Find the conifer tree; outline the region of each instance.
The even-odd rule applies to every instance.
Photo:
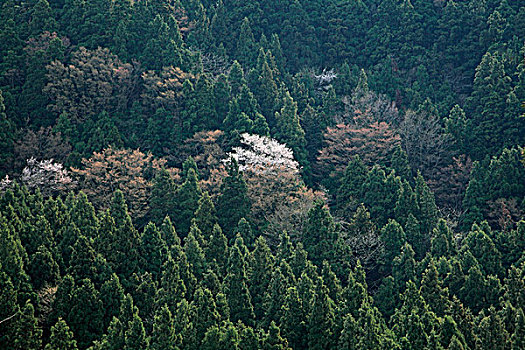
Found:
[[[368,171],[365,165],[357,155],[349,161],[348,165],[345,170],[343,177],[341,180],[341,184],[337,191],[336,202],[337,200],[336,208],[337,206],[338,211],[345,212],[350,212],[354,211],[362,200],[363,193],[362,192],[362,185],[365,181],[367,177]]]
[[[281,336],[279,327],[272,321],[268,329],[268,333],[263,342],[263,349],[268,350],[285,350],[289,349],[287,340]]]
[[[149,205],[150,207],[149,216],[154,223],[159,224],[168,215],[175,215],[175,201],[174,203],[176,189],[175,188],[175,184],[169,173],[166,169],[161,169],[156,175],[153,182],[153,186]]]
[[[95,288],[92,282],[88,279],[84,279],[77,285],[72,294],[71,299],[72,303],[67,320],[73,332],[78,343],[79,348],[84,349],[88,347],[91,343],[102,335],[103,331],[103,325],[104,313],[102,301],[100,299],[100,294]]]
[[[42,331],[38,325],[38,321],[35,315],[35,309],[30,300],[27,300],[24,306],[20,311],[19,317],[17,319],[15,327],[15,333],[12,340],[11,347],[12,349],[21,350],[38,350],[41,346],[41,341]]]
[[[181,276],[180,269],[181,269],[175,260],[170,255],[162,268],[163,271],[157,295],[157,303],[162,305],[166,304],[174,315],[178,304],[185,296],[187,289]]]
[[[214,104],[219,124],[220,125],[223,121],[228,111],[228,106],[226,102],[231,100],[231,89],[228,83],[228,77],[222,73],[217,79],[214,85]]]
[[[505,329],[502,321],[500,317],[493,307],[491,307],[486,311],[488,311],[488,315],[481,314],[477,332],[479,335],[479,342],[478,346],[482,349],[487,349],[503,350],[508,341],[508,334]]]
[[[334,309],[335,305],[328,295],[328,290],[321,279],[319,279],[316,286],[314,301],[308,323],[308,349],[325,349],[330,348],[335,345],[334,332],[335,320]]]
[[[199,229],[194,225],[193,225],[188,235],[185,239],[184,250],[189,266],[191,273],[199,280],[201,280],[205,271],[206,267],[206,261],[205,257],[204,252],[199,242],[201,239],[201,233]]]
[[[33,287],[38,290],[47,284],[52,285],[58,280],[59,274],[59,267],[53,258],[52,254],[46,247],[42,245],[33,256],[28,267]]]
[[[299,296],[296,287],[289,287],[287,290],[283,306],[283,313],[280,322],[283,334],[284,337],[288,340],[289,344],[292,349],[301,349],[306,348],[306,339],[303,334],[307,334],[307,323],[306,325],[307,315],[305,310],[303,307],[303,303]]]
[[[228,243],[226,237],[223,233],[219,225],[215,224],[213,228],[212,234],[210,238],[209,243],[205,250],[206,259],[208,266],[212,267],[219,276],[224,277],[228,258]]]
[[[3,270],[10,279],[14,287],[17,292],[23,285],[25,288],[28,281],[28,277],[24,270],[24,265],[23,256],[25,255],[25,251],[21,244],[17,234],[14,233],[8,224],[6,218],[0,214],[0,259]]]
[[[212,234],[217,221],[216,210],[214,205],[208,192],[204,190],[201,197],[198,202],[198,207],[195,213],[194,221],[197,226],[201,231],[204,238],[204,242],[208,245]]]
[[[46,346],[44,350],[77,350],[77,345],[75,340],[73,334],[67,324],[63,319],[59,318],[58,322],[51,328],[51,334],[49,342]]]
[[[384,269],[388,274],[392,269],[394,258],[400,254],[401,248],[405,245],[406,241],[405,233],[400,225],[394,220],[390,220],[387,225],[385,225],[381,231],[381,239],[384,244]]]
[[[174,321],[171,313],[167,305],[164,305],[158,309],[155,315],[152,335],[150,341],[150,346],[151,350],[178,350],[177,343],[177,335],[174,328]]]
[[[141,319],[137,313],[135,313],[132,320],[129,324],[125,332],[125,343],[124,350],[131,350],[140,349],[149,350],[149,340],[146,336],[145,330]]]
[[[116,226],[116,232],[111,243],[112,253],[107,259],[114,272],[116,272],[125,288],[127,287],[130,281],[130,277],[139,270],[140,248],[140,235],[132,223],[131,218],[128,213],[127,206],[125,202],[123,193],[117,189],[113,197],[110,209],[110,215],[114,218]]]
[[[152,273],[154,279],[156,280],[160,279],[163,264],[167,259],[168,249],[159,231],[154,223],[149,223],[144,230],[141,237],[141,247],[143,263],[143,270]]]
[[[309,255],[311,261],[317,266],[321,266],[323,260],[333,261],[332,255],[338,241],[338,233],[333,218],[330,213],[324,202],[318,200],[308,214],[308,223],[307,223],[303,239],[303,243]]]
[[[192,305],[192,322],[194,326],[197,339],[197,343],[200,343],[204,337],[206,330],[219,324],[220,316],[216,309],[216,305],[210,290],[201,288],[199,287],[194,293]]]
[[[254,265],[250,267],[249,283],[248,284],[253,303],[255,316],[257,320],[261,320],[265,312],[263,302],[264,295],[268,288],[271,279],[273,263],[273,255],[264,238],[261,236],[255,240],[255,247],[251,254],[250,262]]]
[[[279,91],[274,77],[274,73],[269,65],[267,56],[262,49],[260,49],[257,61],[257,67],[253,74],[255,80],[250,82],[251,89],[261,108],[261,112],[266,119],[271,130],[275,127],[276,123],[274,114],[279,108]]]
[[[0,265],[0,317],[3,321],[0,325],[0,347],[8,348],[9,344],[13,343],[15,328],[12,326],[16,320],[12,320],[20,314],[20,309],[17,303],[18,295],[8,275],[4,271],[3,273],[1,262]]]
[[[242,67],[238,61],[234,61],[229,71],[228,80],[231,87],[232,96],[237,96],[241,89],[241,87],[245,86],[247,83],[244,77],[244,72]]]
[[[0,174],[1,178],[5,177],[7,171],[11,170],[11,163],[13,160],[14,152],[14,148],[13,148],[15,140],[14,136],[15,132],[15,128],[12,122],[7,117],[5,111],[4,98],[2,92],[0,92],[0,165]]]
[[[297,114],[297,104],[287,91],[285,94],[280,112],[276,112],[275,119],[276,121],[275,136],[278,140],[284,143],[294,151],[294,156],[302,167],[306,166],[306,145],[305,134],[299,122],[299,118]]]
[[[227,297],[230,310],[230,320],[234,322],[241,321],[247,325],[252,325],[255,319],[250,293],[248,289],[248,279],[246,271],[247,267],[244,254],[243,253],[246,249],[242,238],[238,235],[233,246],[230,249],[230,254],[227,267],[227,274],[225,280],[225,292]]]
[[[103,283],[100,289],[100,299],[103,303],[104,315],[104,329],[107,329],[111,322],[114,317],[118,317],[120,311],[121,305],[125,297],[123,288],[121,285],[117,275],[113,273],[110,278]]]
[[[422,278],[420,291],[423,298],[426,302],[431,310],[435,312],[438,317],[443,317],[448,308],[448,289],[442,286],[442,282],[438,274],[434,261],[432,260],[424,273]]]
[[[523,310],[520,308],[518,308],[516,314],[516,323],[514,332],[511,337],[511,341],[512,345],[511,346],[512,350],[523,348],[525,345],[525,318]]]
[[[179,233],[185,235],[189,232],[191,224],[191,220],[194,216],[195,212],[198,208],[198,202],[202,192],[201,191],[198,181],[198,176],[194,168],[188,168],[185,181],[178,189],[176,193],[177,205],[177,213],[174,218],[178,225],[177,229]]]
[[[455,252],[455,245],[453,239],[452,233],[447,224],[445,220],[439,219],[436,227],[433,231],[433,235],[431,241],[431,251],[432,255],[436,258],[442,257],[446,257]]]
[[[233,235],[234,229],[241,218],[249,217],[250,211],[250,200],[247,194],[247,186],[245,181],[236,161],[232,159],[229,164],[228,169],[228,175],[223,181],[221,188],[221,194],[218,199],[217,208],[217,216],[219,219],[219,223],[225,234],[228,239],[232,239]]]
[[[176,246],[180,247],[181,244],[179,236],[177,234],[169,216],[166,216],[163,220],[160,229],[161,236],[163,241],[165,241],[171,252],[172,248],[172,247]]]

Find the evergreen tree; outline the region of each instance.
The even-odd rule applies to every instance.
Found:
[[[113,273],[111,277],[103,283],[100,289],[100,299],[103,303],[104,315],[104,329],[107,329],[114,317],[118,317],[120,311],[121,305],[125,297],[124,294],[124,290],[120,283],[117,275]]]
[[[219,225],[215,224],[213,228],[212,234],[209,240],[209,243],[205,250],[206,259],[208,266],[212,267],[219,276],[224,276],[228,257],[228,243],[226,237],[223,233]]]
[[[217,216],[219,219],[219,224],[224,230],[225,235],[229,239],[233,238],[233,233],[234,229],[241,218],[249,217],[250,211],[250,200],[247,195],[247,186],[245,181],[236,161],[232,159],[229,164],[228,169],[228,175],[223,181],[221,185],[221,194],[218,199],[217,208]]]
[[[400,254],[402,247],[406,244],[406,240],[405,233],[402,228],[395,220],[391,220],[381,231],[381,239],[384,245],[384,268],[387,273],[391,273],[394,259],[396,257]]]
[[[276,121],[275,136],[278,140],[284,143],[293,150],[295,157],[301,166],[307,166],[306,160],[306,145],[305,134],[299,122],[299,118],[297,114],[297,103],[295,103],[289,93],[287,91],[283,99],[283,106],[280,112],[276,112],[275,119]]]
[[[75,340],[73,334],[67,324],[63,319],[59,318],[58,322],[51,328],[51,334],[49,342],[45,347],[45,350],[77,350],[77,345]]]
[[[175,333],[173,317],[167,305],[165,305],[160,308],[156,312],[153,326],[153,330],[150,342],[150,348],[153,350],[178,350],[177,343],[177,334]]]
[[[252,325],[255,317],[251,300],[250,292],[248,289],[248,279],[246,271],[246,265],[245,256],[243,253],[246,249],[242,238],[238,235],[233,246],[230,249],[230,254],[227,267],[227,274],[225,280],[225,292],[227,297],[230,310],[230,320],[236,322],[240,320],[247,325]]]
[[[124,350],[131,350],[140,349],[149,350],[149,340],[146,336],[145,330],[141,319],[138,314],[135,313],[132,320],[129,324],[125,332],[125,343]]]
[[[41,341],[42,331],[38,325],[38,321],[35,315],[35,310],[30,300],[27,300],[24,306],[21,310],[15,326],[15,333],[12,340],[11,347],[12,349],[21,350],[36,350],[41,348]]]
[[[131,275],[138,271],[140,254],[140,235],[133,225],[127,209],[123,193],[118,189],[113,196],[110,212],[115,221],[116,227],[116,231],[111,243],[112,253],[107,259],[114,272],[119,276],[125,288],[128,287]]]
[[[313,307],[308,322],[308,349],[330,349],[335,345],[334,332],[335,320],[334,309],[335,305],[328,295],[328,290],[321,279],[319,279],[316,286]]]
[[[189,232],[191,224],[191,220],[194,216],[195,212],[198,208],[198,202],[202,192],[198,182],[198,176],[194,168],[188,168],[184,183],[178,188],[176,193],[177,213],[174,217],[178,225],[178,233],[185,235]]]
[[[208,192],[204,191],[201,197],[198,202],[198,207],[195,213],[194,221],[197,226],[201,231],[204,237],[204,240],[207,246],[209,244],[212,233],[217,222],[216,210],[214,205]]]
[[[156,280],[160,279],[163,264],[167,259],[168,249],[159,231],[154,223],[149,223],[144,230],[141,237],[141,247],[143,263],[142,265],[144,271],[152,273],[154,279]]]
[[[204,252],[199,242],[202,236],[200,230],[194,225],[193,225],[188,235],[185,239],[184,250],[189,266],[191,273],[199,280],[201,280],[205,271],[206,267],[206,261],[205,257]]]
[[[511,339],[512,347],[511,345],[512,350],[523,348],[524,345],[525,347],[525,319],[523,311],[521,308],[517,309],[517,310],[515,330],[511,337]]]
[[[95,288],[92,282],[88,279],[83,279],[75,288],[71,297],[71,308],[68,315],[67,322],[70,326],[78,343],[79,348],[84,349],[88,347],[92,342],[100,337],[103,333],[103,325],[104,313],[102,301],[100,299],[100,294]]]
[[[291,348],[296,349],[301,349],[306,348],[306,339],[304,335],[307,331],[307,323],[306,325],[307,315],[302,302],[300,298],[296,287],[291,287],[287,290],[283,307],[283,313],[280,322],[283,334],[288,341]]]
[[[195,293],[192,304],[192,322],[194,326],[197,340],[199,344],[203,339],[207,329],[208,329],[219,324],[220,316],[216,309],[216,305],[213,298],[211,291],[207,289],[198,288]]]
[[[153,182],[153,186],[149,205],[150,207],[149,216],[154,223],[159,224],[168,215],[175,215],[175,192],[176,194],[175,184],[169,173],[166,169],[161,169],[156,175]]]

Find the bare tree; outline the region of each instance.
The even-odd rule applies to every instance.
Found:
[[[417,112],[412,110],[408,110],[405,115],[403,122],[400,124],[399,131],[402,141],[402,145],[407,154],[410,165],[413,170],[420,170],[425,179],[434,179],[438,174],[438,168],[446,162],[451,141],[449,135],[445,133],[438,117],[433,113],[423,111]]]

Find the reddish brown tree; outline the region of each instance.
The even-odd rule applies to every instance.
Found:
[[[359,155],[365,164],[371,166],[378,163],[386,165],[388,162],[389,155],[400,142],[400,137],[392,128],[388,123],[371,121],[366,114],[358,113],[357,122],[352,125],[346,124],[339,124],[332,128],[328,128],[325,134],[325,145],[318,156],[317,173],[334,177],[338,177],[342,175],[346,166],[352,157]]]
[[[97,209],[105,209],[109,207],[114,191],[119,189],[124,193],[131,216],[135,219],[143,218],[148,210],[148,202],[153,184],[152,180],[156,172],[160,170],[167,162],[163,159],[155,159],[150,153],[144,154],[139,150],[117,149],[110,147],[99,153],[95,152],[91,158],[82,160],[83,169],[71,169],[74,173],[78,175],[80,187]]]

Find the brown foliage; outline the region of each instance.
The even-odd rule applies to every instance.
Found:
[[[26,164],[26,160],[32,157],[39,159],[53,159],[63,164],[71,151],[71,146],[67,141],[63,139],[60,132],[53,132],[51,127],[44,128],[42,127],[36,132],[30,129],[21,130],[19,137],[14,146],[15,162],[15,169],[20,169]]]
[[[389,155],[392,151],[400,142],[400,138],[387,122],[372,122],[363,126],[343,124],[339,124],[332,128],[328,128],[324,136],[325,137],[324,146],[318,157],[318,172],[322,174],[330,174],[330,176],[338,176],[342,175],[350,159],[356,155],[360,156],[364,163],[371,166],[377,163],[386,164]]]
[[[469,182],[472,168],[472,163],[471,158],[461,154],[460,156],[452,158],[452,162],[443,167],[436,169],[436,176],[427,180],[427,183],[435,195],[438,206],[456,210],[461,210],[463,197]]]
[[[34,54],[39,51],[47,51],[53,41],[59,39],[64,47],[69,47],[70,43],[69,39],[65,37],[59,37],[56,32],[45,31],[36,37],[31,38],[27,41],[24,50],[29,56],[35,55]]]
[[[182,146],[180,154],[170,160],[180,164],[186,159],[191,156],[195,161],[199,170],[199,184],[203,191],[208,191],[211,197],[215,198],[219,193],[222,180],[227,174],[226,168],[222,160],[226,158],[226,154],[224,150],[224,146],[221,142],[224,133],[218,129],[213,131],[204,131],[196,133],[194,136],[186,140]]]
[[[131,64],[124,64],[106,48],[99,48],[95,50],[89,50],[81,46],[73,55],[71,63],[67,65],[59,61],[55,61],[47,66],[49,83],[44,87],[44,91],[53,102],[47,107],[58,114],[66,113],[73,122],[81,122],[91,115],[100,113],[105,110],[109,113],[124,109],[127,105],[129,95],[134,88],[132,76],[133,68]]]
[[[82,160],[83,169],[72,169],[79,177],[79,185],[97,209],[105,209],[109,207],[114,191],[120,189],[124,194],[127,200],[128,207],[133,218],[138,219],[142,218],[147,212],[148,199],[153,185],[152,180],[156,172],[162,168],[167,162],[163,159],[154,159],[150,153],[144,154],[140,150],[116,149],[110,147],[99,153],[95,152],[91,158]]]
[[[171,67],[164,67],[160,73],[160,74],[152,70],[142,73],[143,87],[143,92],[141,95],[142,101],[145,107],[155,112],[158,108],[163,108],[169,111],[176,111],[182,94],[182,88],[183,82],[187,79],[194,79],[192,74],[184,72],[179,68],[170,66]]]
[[[484,211],[488,222],[491,227],[498,227],[502,231],[506,232],[516,227],[516,225],[523,217],[524,213],[519,207],[517,200],[514,198],[509,199],[507,198],[499,198],[493,201],[489,201],[487,206]]]

